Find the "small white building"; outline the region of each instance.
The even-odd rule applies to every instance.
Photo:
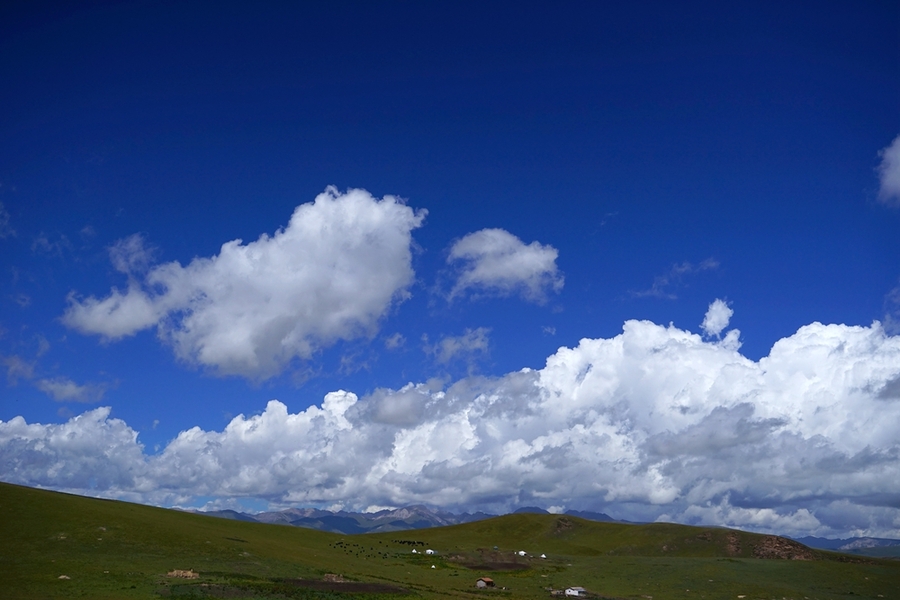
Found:
[[[572,587],[566,588],[565,593],[566,596],[576,596],[574,597],[582,596],[586,596],[586,590],[582,587],[575,586],[577,587]]]
[[[545,554],[542,553],[540,556],[541,559],[545,559],[547,558]]]
[[[414,548],[412,551],[413,554],[417,554],[417,550]]]
[[[527,553],[525,551],[521,550],[516,554],[523,557],[526,556]]]
[[[432,549],[428,549],[425,551],[426,555],[434,555],[435,553],[436,552]]]

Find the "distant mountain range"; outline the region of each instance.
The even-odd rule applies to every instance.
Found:
[[[252,514],[230,510],[208,511],[189,511],[199,514],[234,520],[303,527],[336,533],[353,534],[414,530],[472,522],[498,516],[481,512],[456,514],[448,512],[431,510],[421,504],[390,510],[384,510],[372,513],[363,513],[342,511],[336,512],[310,508],[290,508],[285,510]],[[595,521],[611,522],[615,520],[603,513],[576,511],[568,511],[564,514]],[[548,511],[534,507],[523,507],[514,512],[548,514]]]
[[[336,533],[353,534],[415,530],[472,522],[490,518],[496,515],[481,512],[456,514],[448,512],[432,510],[421,504],[390,510],[384,510],[372,513],[363,513],[343,511],[336,512],[310,508],[291,508],[279,511],[250,514],[231,510],[209,511],[190,511],[197,513],[226,519],[303,527]],[[861,537],[834,539],[806,536],[795,540],[811,548],[844,552],[875,557],[900,557],[900,540],[883,538]],[[605,513],[570,510],[564,514],[593,521],[629,523],[614,519]],[[546,510],[536,507],[522,507],[513,512],[524,513],[549,514]]]
[[[896,539],[864,537],[857,537],[841,539],[833,539],[808,536],[800,538],[793,538],[797,541],[812,548],[850,553],[873,557],[900,557],[900,540]]]

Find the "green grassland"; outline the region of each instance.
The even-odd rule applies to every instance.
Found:
[[[594,522],[558,515],[518,514],[444,528],[349,536],[299,528],[227,520],[128,503],[87,498],[0,483],[0,598],[286,598],[364,600],[429,598],[510,599],[551,598],[548,589],[582,585],[596,598],[713,599],[775,599],[900,598],[900,562],[809,550],[761,535],[716,528],[702,528],[668,524],[636,525]],[[340,574],[345,581],[386,585],[392,588],[356,587],[351,583],[323,584],[325,574]],[[167,578],[172,569],[192,569],[202,574],[198,580]],[[497,588],[478,591],[473,585],[478,577],[491,576]],[[763,558],[759,556],[800,556],[806,560]],[[426,547],[438,554],[424,555]]]

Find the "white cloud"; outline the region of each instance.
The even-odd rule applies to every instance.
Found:
[[[734,312],[724,300],[718,299],[710,304],[707,312],[701,325],[702,329],[707,336],[719,336],[723,330],[727,327]]]
[[[878,195],[878,200],[889,206],[900,206],[900,136],[897,136],[888,147],[881,150],[879,154],[881,161],[877,169],[879,176],[880,185]]]
[[[145,292],[137,282],[131,282],[127,290],[124,294],[116,288],[112,289],[109,296],[103,299],[97,299],[92,296],[82,300],[71,292],[67,298],[69,305],[63,317],[63,321],[67,326],[86,334],[99,334],[110,341],[133,335],[139,331],[155,325],[165,316],[170,309],[165,297],[154,297]]]
[[[103,397],[107,389],[105,385],[92,383],[80,385],[65,377],[58,377],[51,379],[41,379],[35,382],[35,386],[41,391],[47,394],[57,401],[64,402],[73,402],[88,403],[99,402]]]
[[[143,454],[143,447],[137,443],[137,433],[120,420],[109,418],[110,408],[103,407],[79,415],[60,425],[27,424],[20,416],[4,423],[0,421],[0,464],[4,465],[4,480],[75,491],[96,491],[125,490],[138,494],[148,490],[138,474],[145,470],[146,458]]]
[[[414,211],[390,195],[379,201],[363,190],[350,190],[344,195],[331,186],[313,202],[296,207],[288,226],[245,245],[239,239],[225,243],[217,256],[195,259],[185,267],[176,261],[151,268],[142,283],[132,279],[125,294],[114,288],[106,298],[70,296],[63,323],[79,331],[115,340],[153,326],[181,360],[210,368],[219,374],[266,378],[281,372],[293,359],[308,359],[319,349],[337,342],[372,335],[391,304],[406,297],[414,276],[411,264],[411,231],[422,224],[426,211]],[[110,249],[115,268],[132,274],[146,263],[148,253],[139,237],[133,236]]]
[[[292,415],[281,402],[271,401],[260,415],[236,417],[223,431],[184,430],[157,455],[145,455],[134,431],[99,408],[61,425],[27,425],[20,417],[0,425],[0,463],[7,465],[7,481],[75,490],[100,490],[106,495],[164,503],[186,503],[199,496],[261,498],[277,504],[362,507],[423,503],[455,509],[505,510],[525,505],[602,511],[620,518],[728,525],[787,534],[900,536],[900,390],[900,337],[887,335],[878,323],[865,327],[812,323],[774,344],[768,356],[754,362],[730,347],[690,332],[645,321],[627,321],[621,334],[609,339],[586,339],[549,357],[543,369],[514,372],[498,378],[468,377],[443,390],[412,383],[398,390],[380,389],[364,399],[343,390],[326,395],[323,403]]]
[[[467,235],[452,245],[447,260],[448,264],[458,266],[457,280],[450,292],[451,299],[468,293],[505,296],[518,293],[527,300],[541,303],[545,301],[549,291],[560,292],[565,281],[556,264],[558,252],[554,247],[536,242],[526,245],[517,237],[502,229],[484,229]]]
[[[488,353],[489,347],[489,328],[480,327],[473,330],[467,328],[462,336],[445,336],[434,344],[427,344],[427,336],[422,337],[425,342],[424,350],[426,354],[433,355],[438,363],[446,364],[459,358],[471,358],[476,355],[484,355]]]

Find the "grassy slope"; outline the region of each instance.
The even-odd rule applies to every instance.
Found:
[[[816,561],[761,560],[752,558],[752,549],[762,536],[726,530],[669,525],[630,525],[590,522],[566,516],[521,514],[445,528],[355,536],[347,536],[304,529],[225,520],[126,503],[100,500],[0,484],[0,598],[158,598],[160,593],[200,591],[199,584],[254,578],[319,578],[328,571],[361,581],[397,583],[426,598],[457,597],[549,598],[543,588],[578,585],[609,597],[698,598],[801,598],[900,597],[900,562],[868,560],[864,563],[838,562],[833,554],[818,552]],[[516,571],[488,571],[464,568],[455,557],[471,564],[518,561],[530,568]],[[165,572],[174,569],[196,569],[204,575],[200,582],[177,582],[164,577]],[[480,575],[490,575],[505,591],[475,592],[472,583]],[[434,557],[411,553],[411,547],[393,540],[419,540],[440,553]],[[537,555],[546,552],[548,559],[520,558],[513,553],[521,549]],[[735,555],[733,540],[739,539],[740,551]]]

